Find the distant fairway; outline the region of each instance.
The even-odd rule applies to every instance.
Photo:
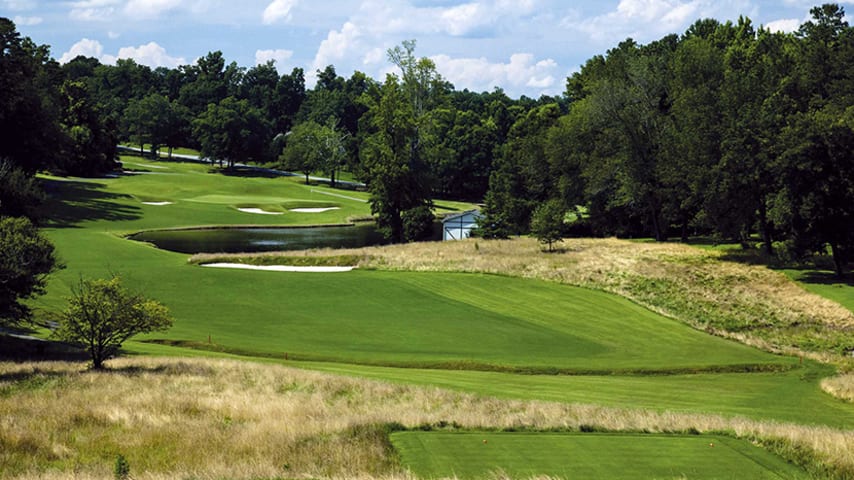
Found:
[[[455,477],[463,480],[493,478],[498,471],[514,478],[526,478],[537,475],[546,475],[569,479],[577,478],[617,480],[642,479],[802,479],[809,478],[806,473],[772,454],[745,441],[716,436],[575,434],[477,433],[399,432],[391,435],[392,443],[400,454],[403,465],[422,479]]]

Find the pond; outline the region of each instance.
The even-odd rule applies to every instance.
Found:
[[[259,252],[289,250],[300,250],[314,248],[359,248],[364,246],[381,245],[387,243],[382,235],[373,224],[351,226],[251,228],[196,229],[148,231],[129,236],[131,240],[149,242],[162,249],[183,253],[222,253]]]

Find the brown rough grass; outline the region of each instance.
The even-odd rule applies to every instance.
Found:
[[[849,402],[854,402],[854,374],[851,373],[821,380],[821,388],[826,392],[836,397]]]
[[[176,478],[217,479],[286,478],[410,479],[389,450],[385,431],[377,426],[397,421],[407,427],[451,421],[466,429],[506,428],[555,429],[579,429],[581,424],[614,431],[676,432],[689,430],[724,431],[759,442],[786,442],[813,455],[820,464],[830,465],[843,475],[854,474],[854,432],[824,427],[812,427],[744,419],[533,401],[502,400],[426,387],[408,386],[232,360],[129,358],[110,361],[111,372],[90,372],[81,363],[0,363],[0,477],[16,479],[109,479],[117,454],[125,455],[136,480]]]
[[[275,253],[269,256],[349,256],[359,259],[359,267],[390,270],[459,272],[479,272],[545,280],[607,291],[626,297],[652,310],[687,323],[697,328],[771,351],[811,357],[823,361],[844,364],[848,362],[839,350],[854,347],[854,314],[837,303],[806,291],[781,273],[764,267],[725,260],[724,252],[700,249],[677,243],[642,243],[613,239],[565,239],[558,253],[544,253],[535,239],[519,238],[510,240],[469,239],[465,241],[406,244],[347,250],[315,250]],[[198,254],[189,261],[203,263],[213,257]],[[217,255],[218,260],[244,256],[238,254],[231,256]]]

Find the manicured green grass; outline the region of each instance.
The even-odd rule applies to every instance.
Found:
[[[538,281],[482,275],[365,271],[331,274],[310,274],[227,270],[188,265],[184,255],[171,254],[101,232],[67,229],[50,232],[69,268],[55,276],[56,289],[67,291],[80,273],[99,277],[116,271],[170,308],[178,321],[167,334],[157,334],[157,338],[195,342],[205,341],[210,334],[215,344],[251,355],[288,355],[292,358],[332,360],[370,364],[408,366],[444,366],[491,369],[507,367],[588,372],[639,371],[741,370],[744,365],[794,365],[795,359],[770,355],[744,346],[707,335],[643,309],[619,297],[599,292]],[[40,302],[47,302],[57,297],[53,294]]]
[[[832,399],[817,388],[818,373],[814,365],[798,369],[796,359],[775,356],[698,332],[613,295],[539,281],[480,275],[369,271],[334,274],[303,274],[212,269],[188,264],[187,257],[121,238],[120,234],[149,229],[198,225],[342,223],[351,215],[367,215],[368,204],[315,193],[323,187],[308,187],[288,178],[238,177],[208,173],[208,167],[192,163],[139,160],[139,166],[155,173],[92,181],[49,179],[48,232],[67,268],[52,277],[47,294],[33,303],[44,312],[58,312],[79,276],[98,277],[121,273],[128,285],[166,304],[177,319],[169,333],[143,337],[261,358],[324,360],[300,365],[377,378],[436,385],[499,396],[717,413],[836,425],[854,425],[854,407]],[[306,201],[340,202],[341,209],[321,214],[254,215],[237,211],[235,206],[249,203],[287,205]],[[644,372],[739,371],[745,368],[796,368],[783,373],[720,374],[640,376]],[[130,342],[127,348],[141,352],[185,352],[159,345]],[[507,372],[529,372],[598,373],[586,376],[514,375]],[[439,370],[435,368],[495,370],[503,373]],[[151,206],[140,203],[144,201],[173,201],[173,205]]]
[[[149,229],[199,225],[283,225],[345,223],[349,217],[363,217],[370,214],[369,205],[360,200],[364,193],[335,190],[324,186],[306,186],[289,177],[231,176],[227,174],[211,174],[209,166],[188,162],[173,162],[122,156],[125,166],[142,172],[134,175],[94,180],[48,178],[44,180],[47,189],[54,197],[64,201],[54,201],[45,206],[49,218],[48,227],[70,226],[125,233]],[[311,214],[290,212],[294,206],[338,206],[339,210]],[[237,208],[250,208],[275,209],[284,215],[265,215],[241,212]],[[143,202],[173,202],[167,205],[148,205]]]
[[[502,473],[512,478],[527,478],[539,475],[547,475],[562,478],[606,479],[610,480],[648,478],[667,479],[794,479],[809,478],[805,472],[761,448],[744,441],[721,436],[593,434],[396,432],[391,435],[391,441],[399,453],[404,466],[421,479],[453,477],[463,479],[494,478],[495,473]]]

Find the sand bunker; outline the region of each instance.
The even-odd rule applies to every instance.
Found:
[[[300,208],[290,209],[291,212],[304,213],[321,213],[333,210],[339,210],[339,207],[327,207],[325,208]]]
[[[259,266],[242,264],[228,263],[211,263],[201,265],[204,267],[224,268],[271,271],[290,272],[330,273],[345,272],[352,271],[355,267],[349,266],[293,266],[279,265]]]
[[[161,206],[170,205],[174,203],[174,202],[165,201],[161,201],[159,202],[141,202],[142,204],[156,206]]]
[[[247,213],[259,214],[274,215],[281,215],[284,213],[282,212],[272,212],[263,210],[259,208],[238,208],[239,211]]]

